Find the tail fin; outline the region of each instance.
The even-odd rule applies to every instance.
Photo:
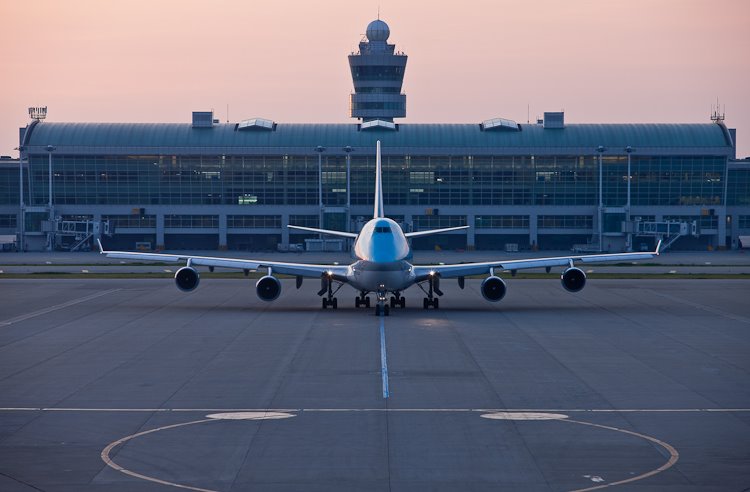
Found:
[[[378,140],[376,144],[376,179],[375,186],[374,209],[374,214],[373,218],[380,218],[384,217],[383,199],[382,178],[382,167],[381,160],[380,141]]]

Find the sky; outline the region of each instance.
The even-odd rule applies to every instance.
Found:
[[[531,122],[545,111],[565,111],[566,123],[707,123],[718,98],[729,128],[738,128],[738,157],[750,156],[750,0],[511,0],[381,0],[377,1],[311,0],[111,0],[0,0],[0,154],[17,156],[18,130],[29,122],[28,106],[48,106],[48,122],[191,122],[191,111],[212,110],[221,121],[263,117],[282,123],[348,123],[348,98],[353,89],[346,56],[356,49],[368,23],[379,15],[391,28],[390,42],[409,56],[404,84],[407,101],[406,123],[472,123],[495,117]]]

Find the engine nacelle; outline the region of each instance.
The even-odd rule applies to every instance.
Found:
[[[583,289],[586,283],[586,275],[583,270],[572,266],[564,271],[561,276],[561,284],[568,292],[578,292]]]
[[[197,270],[191,267],[187,266],[179,269],[175,274],[175,282],[177,286],[181,291],[188,292],[193,291],[199,284],[200,276]]]
[[[261,300],[269,302],[277,299],[281,292],[281,284],[279,280],[271,275],[267,275],[259,279],[256,285],[256,291],[258,296]]]
[[[490,276],[483,280],[480,290],[485,300],[493,302],[499,301],[506,295],[506,284],[500,277],[494,276]]]

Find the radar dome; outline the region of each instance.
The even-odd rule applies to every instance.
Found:
[[[387,24],[383,21],[378,19],[378,20],[373,21],[367,26],[366,35],[370,42],[375,41],[381,41],[385,42],[389,38],[390,30]]]

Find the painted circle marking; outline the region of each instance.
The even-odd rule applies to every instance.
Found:
[[[296,415],[280,412],[229,412],[227,413],[218,413],[206,415],[207,418],[221,420],[277,420],[291,418]]]
[[[480,415],[483,418],[497,420],[559,420],[568,418],[568,416],[563,414],[534,412],[497,412]]]

